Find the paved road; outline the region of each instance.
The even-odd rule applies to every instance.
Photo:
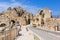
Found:
[[[30,30],[35,33],[42,38],[44,39],[42,40],[60,40],[60,32],[58,32],[48,31],[41,29],[32,27],[28,27],[29,29]]]
[[[22,31],[21,29],[20,34],[22,34],[22,35],[17,37],[16,40],[34,40],[34,35],[30,33],[31,32],[26,30],[26,26],[22,26]]]

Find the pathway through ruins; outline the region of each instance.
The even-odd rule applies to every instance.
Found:
[[[21,32],[20,30],[20,34],[22,34],[22,35],[17,37],[16,40],[34,40],[34,37],[32,33],[29,32],[31,31],[27,31],[25,26],[23,26]]]

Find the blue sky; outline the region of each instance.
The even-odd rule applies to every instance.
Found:
[[[27,12],[31,12],[35,14],[35,12],[36,14],[38,10],[42,8],[50,8],[48,9],[52,10],[52,14],[54,15],[58,15],[59,14],[60,16],[60,0],[0,0],[0,12],[7,9],[9,7],[14,7],[21,6],[23,9],[29,11]]]

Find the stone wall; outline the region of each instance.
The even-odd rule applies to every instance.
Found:
[[[25,25],[30,24],[30,20],[32,19],[32,15],[34,15],[30,13],[25,10],[22,9],[24,8],[18,7],[13,7],[15,8],[9,7],[8,9],[2,12],[4,16],[5,14],[7,16],[11,19],[9,20],[19,21],[21,25]]]
[[[32,24],[34,24],[34,26],[47,30],[54,31],[60,30],[60,26],[59,28],[60,24],[59,19],[60,21],[60,19],[53,18],[51,14],[52,13],[51,10],[50,10],[47,8],[42,8],[44,9],[40,9],[37,13],[38,14],[35,14],[33,19],[31,23]],[[57,22],[59,24],[57,28]],[[34,20],[34,21],[33,22],[33,20]]]
[[[47,8],[45,8],[38,10],[37,14],[33,15],[35,14],[30,13],[25,10],[22,9],[24,8],[18,7],[13,7],[15,8],[9,7],[8,9],[2,12],[2,16],[0,13],[1,17],[0,15],[0,21],[4,22],[9,25],[8,21],[10,21],[14,20],[12,21],[19,22],[20,25],[26,25],[31,24],[31,26],[42,28],[47,30],[51,30],[55,31],[56,30],[60,30],[60,21],[59,23],[60,19],[60,18],[57,19],[52,17],[51,12],[52,14],[51,10],[50,10]],[[7,17],[8,17],[8,18],[7,19]],[[6,20],[5,21],[5,19],[6,19]],[[8,19],[9,19],[10,20],[8,20]]]

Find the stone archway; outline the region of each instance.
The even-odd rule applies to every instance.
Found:
[[[44,11],[45,10],[41,10],[39,14],[42,15],[43,19],[44,18],[44,14],[45,16]]]

